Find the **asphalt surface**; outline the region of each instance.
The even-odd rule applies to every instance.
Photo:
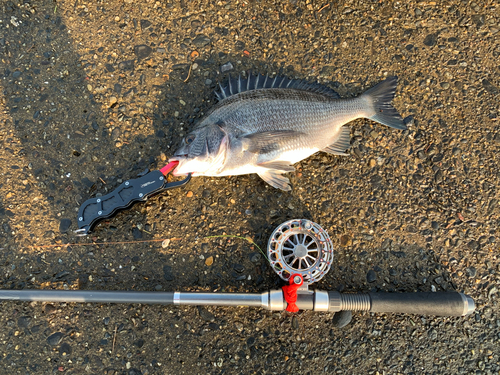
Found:
[[[264,248],[274,227],[291,218],[309,218],[327,229],[334,243],[335,257],[331,272],[315,286],[323,290],[412,292],[417,291],[463,291],[476,299],[477,311],[467,318],[450,318],[397,314],[354,313],[352,324],[340,330],[332,326],[333,314],[306,312],[293,317],[252,308],[214,308],[2,302],[0,314],[0,369],[8,374],[262,374],[498,374],[500,370],[500,332],[498,234],[499,217],[500,9],[498,2],[416,2],[206,1],[0,1],[0,280],[2,289],[162,290],[259,292],[278,287],[281,282],[250,242],[236,238],[206,238],[219,235],[248,237]],[[161,168],[186,133],[215,102],[215,84],[247,70],[273,75],[278,74],[325,83],[345,97],[355,96],[391,74],[400,77],[394,104],[410,126],[402,133],[367,120],[353,121],[351,157],[338,157],[319,153],[298,164],[290,194],[275,190],[253,175],[218,178],[194,178],[187,188],[169,191],[99,224],[90,237],[76,238],[76,212],[85,199],[106,193],[148,168]]]

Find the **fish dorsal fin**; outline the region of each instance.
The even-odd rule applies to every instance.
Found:
[[[276,76],[272,78],[267,75],[258,74],[254,75],[250,71],[247,78],[242,78],[241,75],[237,78],[233,78],[229,77],[228,85],[224,87],[219,83],[219,90],[215,92],[218,99],[220,101],[234,95],[247,91],[260,89],[283,88],[293,89],[313,92],[325,95],[333,99],[340,99],[340,96],[332,89],[317,83],[313,83],[302,80],[291,79],[281,76]]]

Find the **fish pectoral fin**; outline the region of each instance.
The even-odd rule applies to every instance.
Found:
[[[281,173],[294,172],[296,168],[292,166],[290,162],[286,161],[271,161],[267,162],[259,163],[258,166],[266,168],[273,171],[277,173]]]
[[[291,191],[291,188],[289,179],[281,174],[281,171],[269,169],[259,173],[258,174],[262,179],[270,185],[278,189],[286,191]]]
[[[341,129],[339,134],[336,140],[332,144],[325,148],[320,151],[332,154],[345,156],[350,155],[345,152],[350,146],[350,127],[344,125]]]
[[[282,130],[280,131],[271,131],[255,133],[246,135],[242,137],[241,141],[243,146],[243,150],[247,150],[252,153],[263,154],[268,153],[277,149],[285,141],[289,141],[295,138],[301,137],[304,133],[291,130]]]

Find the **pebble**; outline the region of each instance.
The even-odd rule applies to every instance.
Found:
[[[475,267],[467,267],[465,270],[467,275],[472,278],[473,277],[475,277],[477,273],[477,271]]]
[[[214,260],[213,256],[211,256],[205,259],[205,265],[207,266],[211,266],[213,264]]]
[[[190,198],[194,196],[192,195],[194,195],[192,191],[188,191],[186,195],[186,197]]]
[[[162,241],[162,248],[167,248],[169,245],[171,240],[170,239],[166,239]]]
[[[134,51],[136,55],[139,59],[144,59],[148,57],[152,52],[152,48],[146,45],[138,45],[134,47]]]
[[[45,304],[43,312],[44,310],[45,314],[53,314],[57,312],[57,310],[55,306],[51,304]]]
[[[71,354],[72,350],[71,346],[67,343],[62,343],[59,349],[59,353],[62,355],[67,355]]]
[[[143,235],[141,230],[140,230],[136,227],[134,227],[132,231],[133,237],[135,239],[142,239]]]
[[[118,100],[117,99],[115,96],[113,96],[109,98],[109,106],[111,106],[116,103],[117,103]]]
[[[196,47],[203,47],[211,43],[211,39],[205,35],[201,34],[198,34],[192,42]]]
[[[111,138],[114,142],[115,141],[120,137],[121,133],[120,128],[116,127],[112,130],[111,134]]]
[[[171,266],[165,265],[164,267],[163,265],[164,279],[167,281],[173,281],[174,279],[174,277],[172,272],[172,268]]]
[[[61,219],[59,225],[59,232],[61,233],[65,233],[68,231],[72,224],[72,221],[69,219]]]
[[[47,343],[52,346],[55,346],[59,344],[64,336],[64,334],[60,332],[55,332],[47,338]]]
[[[351,245],[352,243],[352,238],[348,235],[342,235],[340,238],[340,244],[342,247],[346,247]]]
[[[423,44],[424,42],[424,45],[431,47],[435,45],[437,41],[437,35],[435,34],[428,34],[424,39]]]
[[[208,322],[214,322],[215,320],[215,316],[204,307],[202,306],[197,306],[200,317],[204,320]]]
[[[233,70],[234,68],[231,62],[227,62],[227,63],[222,65],[220,68],[221,72],[223,73]]]
[[[241,322],[237,321],[234,322],[235,327],[239,332],[243,331],[244,327],[244,326]]]
[[[18,322],[17,323],[19,328],[28,328],[29,325],[31,321],[31,318],[28,316],[22,316],[18,318]]]
[[[133,70],[134,68],[134,60],[125,60],[127,61],[123,61],[118,64],[119,69],[124,70]]]
[[[236,272],[241,273],[244,271],[244,266],[240,264],[233,264],[233,268]]]
[[[368,283],[371,283],[376,281],[377,280],[377,276],[374,270],[369,270],[366,276],[366,279]]]
[[[263,256],[259,253],[255,252],[250,254],[249,255],[250,261],[254,263],[257,263],[261,261],[262,257]]]

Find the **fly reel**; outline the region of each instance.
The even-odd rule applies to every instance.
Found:
[[[296,274],[301,275],[304,282],[308,284],[318,281],[329,271],[333,257],[333,247],[332,242],[326,231],[319,225],[307,219],[294,219],[281,224],[275,229],[270,238],[268,244],[268,258],[273,269],[283,280],[288,281],[291,275]]]

